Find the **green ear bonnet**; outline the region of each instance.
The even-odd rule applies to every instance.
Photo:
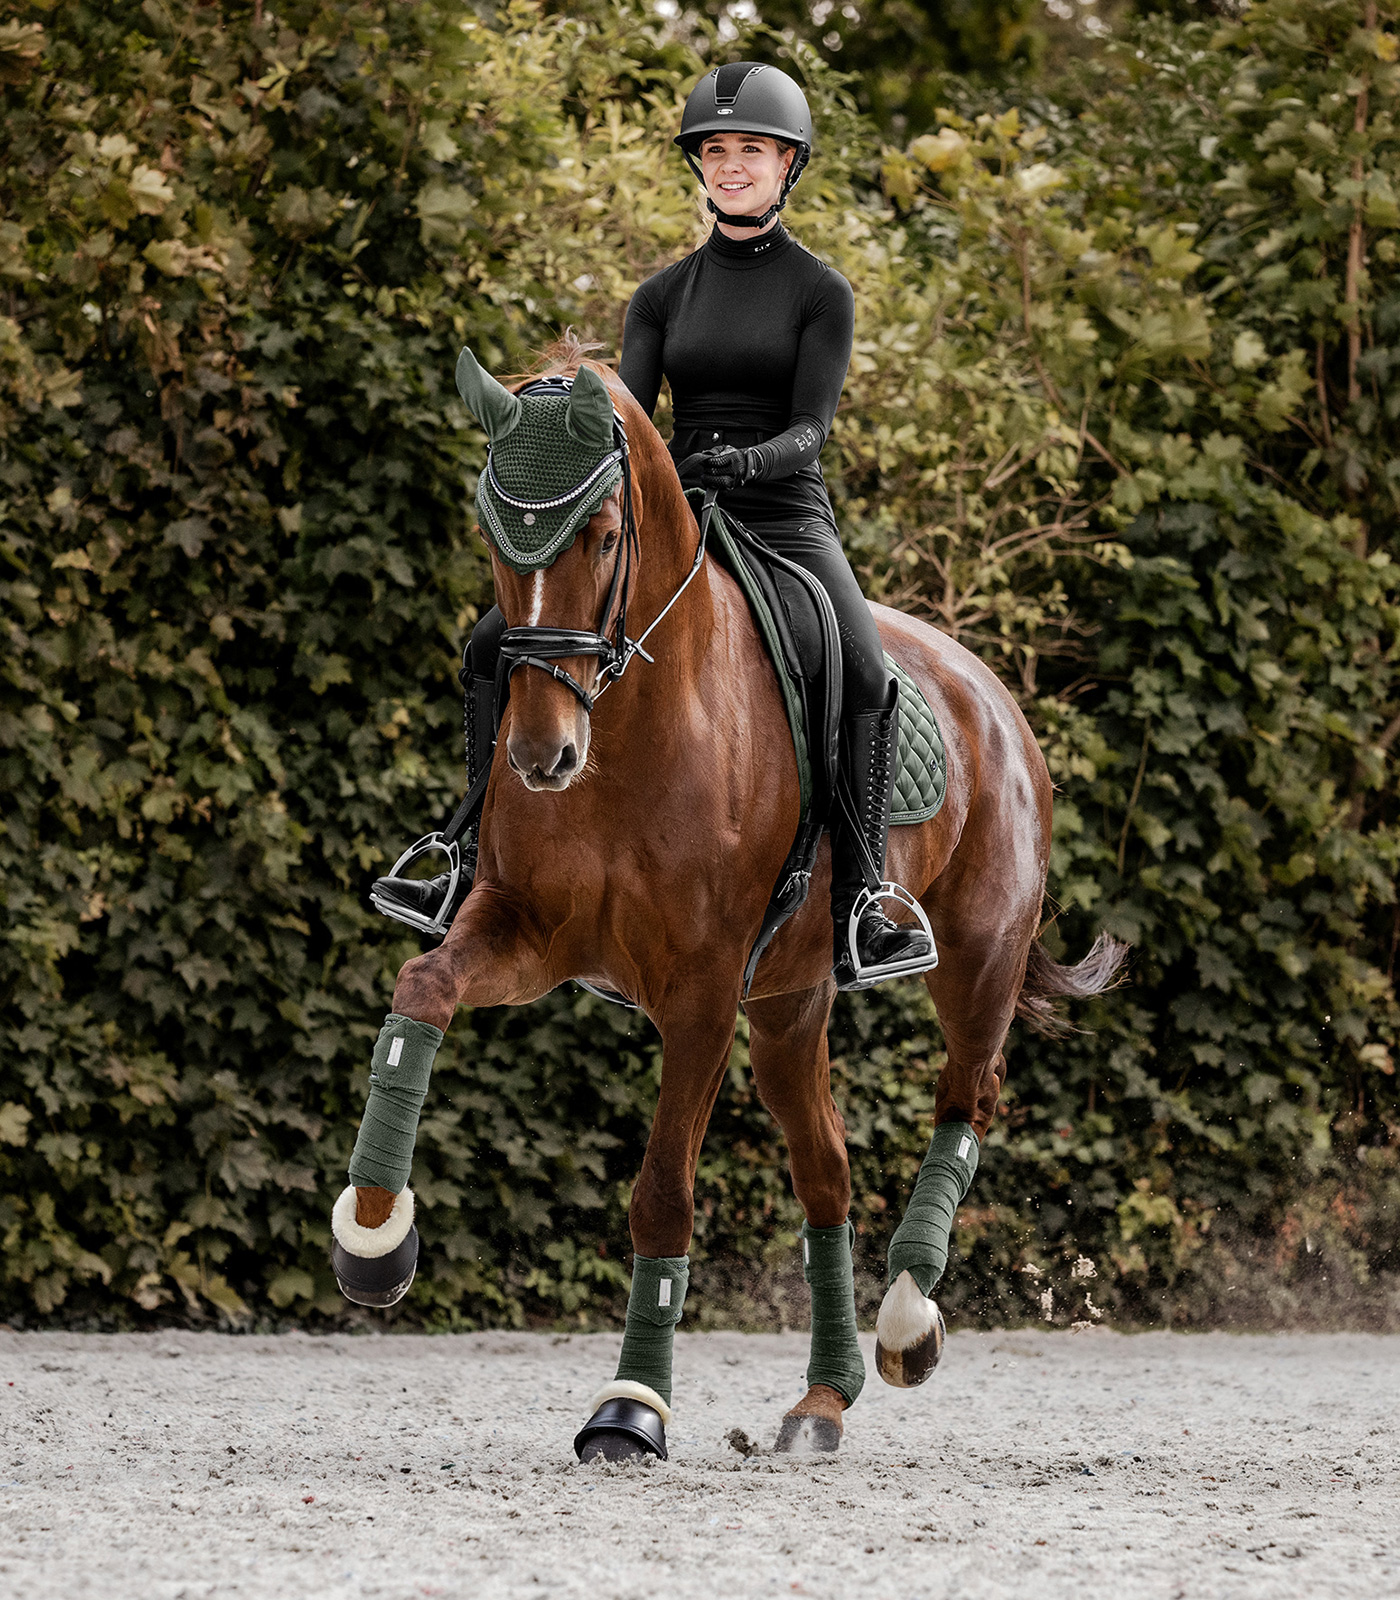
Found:
[[[514,395],[482,369],[469,349],[462,349],[455,375],[461,397],[486,431],[490,442],[486,465],[478,481],[476,505],[480,523],[504,561],[516,571],[527,572],[548,566],[562,553],[623,480],[623,435],[605,384],[593,370],[581,366],[576,375],[545,377]]]

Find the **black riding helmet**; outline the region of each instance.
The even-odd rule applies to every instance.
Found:
[[[812,148],[812,119],[805,96],[796,83],[778,68],[759,63],[742,62],[716,67],[702,79],[690,93],[684,109],[681,131],[673,142],[681,148],[693,173],[704,181],[697,153],[706,134],[731,131],[765,135],[796,147],[779,200],[760,217],[734,216],[721,212],[707,196],[707,208],[728,225],[761,228],[780,211],[810,157]]]

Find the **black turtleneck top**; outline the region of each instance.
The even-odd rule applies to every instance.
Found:
[[[626,318],[620,376],[649,416],[654,411],[663,376],[671,387],[675,423],[670,448],[676,461],[719,443],[755,448],[757,479],[721,496],[721,504],[747,523],[818,516],[835,525],[818,458],[834,418],[851,353],[854,297],[846,279],[797,243],[780,223],[759,237],[733,241],[716,230],[699,249],[642,283],[632,298]]]

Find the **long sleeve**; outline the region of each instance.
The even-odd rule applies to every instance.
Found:
[[[834,419],[850,359],[853,339],[854,306],[851,286],[836,272],[825,274],[801,332],[793,383],[791,423],[785,431],[751,449],[756,471],[751,481],[771,481],[788,477],[818,458]]]
[[[625,320],[623,348],[618,375],[649,418],[654,414],[662,379],[662,355],[665,331],[664,306],[656,287],[658,279],[654,278],[639,286],[631,299]]]

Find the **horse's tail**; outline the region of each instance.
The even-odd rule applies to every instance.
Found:
[[[1100,994],[1120,982],[1130,947],[1106,934],[1100,934],[1085,958],[1074,966],[1062,966],[1050,958],[1037,938],[1030,947],[1025,977],[1016,1004],[1015,1015],[1043,1034],[1058,1036],[1071,1031],[1071,1026],[1056,1011],[1054,1002],[1061,998],[1080,999]]]

